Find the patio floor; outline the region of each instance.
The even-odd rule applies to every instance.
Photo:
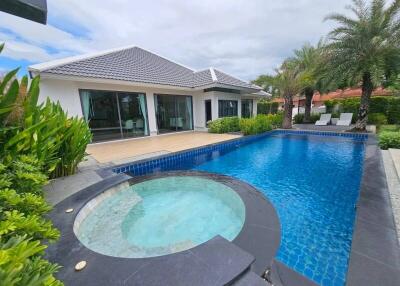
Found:
[[[159,136],[149,137],[131,140],[110,142],[94,144],[89,145],[86,151],[98,162],[102,164],[110,163],[115,164],[120,164],[133,161],[170,153],[220,142],[240,137],[240,135],[226,134],[213,134],[205,132],[185,132]]]

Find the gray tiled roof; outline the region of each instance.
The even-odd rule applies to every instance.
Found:
[[[51,74],[62,75],[118,80],[146,83],[176,86],[193,88],[215,84],[221,84],[245,88],[249,88],[259,90],[260,87],[253,85],[217,70],[214,70],[217,80],[213,79],[210,69],[196,72],[193,70],[178,64],[138,47],[132,47],[92,57],[84,58],[47,68],[41,69],[40,72]]]

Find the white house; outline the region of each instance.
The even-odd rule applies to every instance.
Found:
[[[41,74],[41,85],[40,100],[44,101],[48,97],[54,101],[59,101],[63,107],[70,115],[84,117],[93,132],[94,141],[103,141],[137,137],[192,130],[205,130],[207,121],[226,116],[232,116],[249,117],[257,113],[257,100],[268,95],[260,87],[241,80],[213,68],[197,71],[176,63],[150,52],[137,47],[127,47],[89,55],[78,56],[30,66],[29,70],[31,77]]]

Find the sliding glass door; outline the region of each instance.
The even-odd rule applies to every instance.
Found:
[[[119,139],[145,136],[149,134],[148,129],[148,120],[145,95],[140,93],[133,93],[109,91],[89,90],[80,90],[80,94],[83,114],[93,134],[93,141],[95,142]]]
[[[155,105],[156,117],[157,121],[158,133],[162,134],[165,133],[181,131],[189,130],[193,130],[192,102],[192,96],[174,95],[166,95],[156,94],[155,97]]]

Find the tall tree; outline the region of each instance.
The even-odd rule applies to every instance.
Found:
[[[279,91],[276,87],[274,83],[275,79],[275,77],[274,75],[264,74],[266,75],[261,75],[256,79],[251,82],[263,88],[263,90],[271,94],[271,97],[274,98],[279,97]]]
[[[322,60],[322,40],[315,47],[309,44],[305,44],[301,49],[293,51],[295,55],[293,60],[299,70],[300,74],[299,77],[302,88],[301,92],[305,97],[305,109],[304,122],[310,122],[310,118],[312,101],[313,96],[315,92],[318,88],[320,77],[319,68],[321,64]]]
[[[337,82],[345,82],[349,87],[360,85],[362,89],[361,102],[355,129],[363,132],[366,128],[371,94],[375,88],[381,85],[389,78],[398,73],[400,66],[400,19],[399,15],[400,7],[400,0],[395,0],[387,5],[385,0],[373,0],[368,4],[362,0],[353,0],[353,4],[347,8],[354,14],[353,18],[340,14],[335,13],[327,16],[326,19],[334,21],[339,25],[328,34],[327,56],[329,57],[329,64],[326,69],[330,78]]]
[[[292,127],[293,97],[301,91],[301,84],[299,76],[300,74],[299,70],[296,64],[293,60],[289,59],[284,62],[274,78],[274,85],[277,89],[280,95],[284,100],[284,118],[282,127],[285,129],[291,129]]]

